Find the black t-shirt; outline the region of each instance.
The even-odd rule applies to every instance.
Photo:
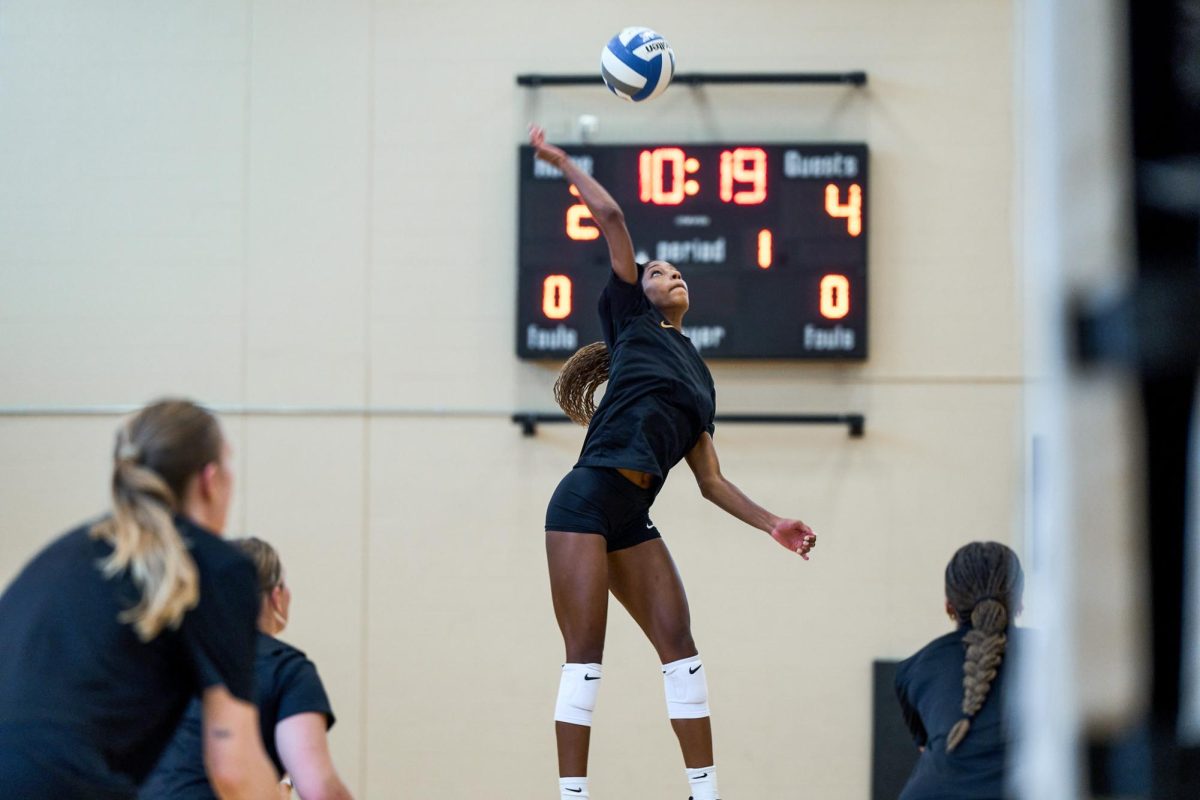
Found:
[[[130,797],[153,766],[192,697],[219,683],[240,699],[253,701],[254,640],[259,603],[254,566],[237,549],[180,516],[175,521],[197,566],[200,580],[200,602],[185,615],[178,629],[167,629],[150,642],[141,642],[130,624],[118,622],[118,614],[136,604],[139,594],[127,572],[107,580],[96,565],[112,551],[108,543],[90,536],[88,524],[65,534],[36,555],[0,597],[0,753],[0,786],[20,785],[32,797]]]
[[[671,468],[690,451],[704,431],[714,432],[715,388],[709,369],[689,339],[669,324],[646,297],[639,283],[627,284],[614,273],[600,296],[599,312],[604,338],[611,356],[607,389],[590,423],[577,466],[627,468],[658,476],[657,489]]]
[[[276,748],[275,728],[280,721],[300,713],[315,712],[325,715],[327,731],[334,723],[335,719],[327,696],[314,664],[300,650],[263,633],[258,633],[255,667],[257,685],[256,694],[262,737],[267,752],[281,777],[285,770]],[[203,762],[201,709],[199,701],[193,701],[159,762],[139,793],[140,800],[154,800],[158,798],[182,800],[215,800],[215,795],[208,782]]]
[[[1001,665],[981,710],[972,718],[969,732],[953,753],[946,753],[945,746],[950,729],[962,718],[964,637],[970,629],[964,627],[933,641],[898,666],[895,687],[902,712],[917,746],[925,747],[900,798],[904,800],[1001,800],[1006,796],[1004,782],[1008,736],[1005,721],[1006,688],[1016,652],[1022,645],[1025,632],[1011,627]]]

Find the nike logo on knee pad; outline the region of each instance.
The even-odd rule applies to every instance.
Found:
[[[701,664],[699,665],[698,665],[694,668],[689,668],[689,674],[695,674],[698,670],[702,668],[702,664]]]
[[[601,679],[601,676],[597,676],[585,675],[584,678],[585,681],[597,680]]]

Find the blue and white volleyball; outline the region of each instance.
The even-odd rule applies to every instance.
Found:
[[[662,36],[649,28],[629,26],[613,37],[603,49],[601,57],[601,70],[603,79],[608,88],[619,97],[634,102],[649,100],[663,93],[671,82],[675,71],[675,58],[672,48]]]

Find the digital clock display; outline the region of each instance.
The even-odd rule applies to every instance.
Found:
[[[678,268],[688,284],[691,306],[684,320],[684,332],[706,358],[863,359],[867,356],[867,147],[856,144],[586,145],[563,147],[571,158],[605,187],[621,207],[640,263],[664,259]],[[602,337],[595,305],[610,273],[608,249],[586,206],[559,170],[535,158],[532,147],[520,146],[517,311],[517,354],[528,359],[561,358]]]

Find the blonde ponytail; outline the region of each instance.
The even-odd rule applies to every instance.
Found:
[[[110,543],[114,551],[98,564],[105,578],[112,578],[127,572],[140,593],[139,603],[119,614],[119,621],[132,624],[139,638],[149,642],[166,628],[177,628],[186,613],[199,601],[199,578],[197,567],[174,521],[184,489],[192,476],[220,458],[221,435],[216,420],[207,411],[185,400],[167,400],[148,406],[118,431],[112,482],[112,515],[93,526],[91,534]]]

